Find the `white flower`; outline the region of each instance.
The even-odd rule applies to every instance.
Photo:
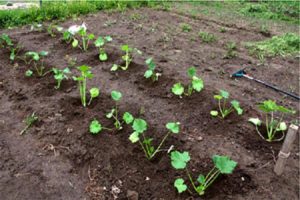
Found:
[[[80,31],[82,28],[85,32],[87,29],[87,28],[84,22],[83,24],[79,26],[80,25],[73,25],[69,27],[68,32],[69,32],[73,35],[74,35]]]

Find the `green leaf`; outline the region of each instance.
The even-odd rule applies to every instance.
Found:
[[[190,67],[189,69],[188,67],[187,74],[190,78],[191,78],[195,76],[196,74],[196,68],[194,67]]]
[[[233,101],[232,99],[231,104],[236,111],[237,111],[238,115],[241,115],[243,113],[243,109],[239,107],[241,106],[240,105],[238,101],[234,100]]]
[[[43,56],[47,56],[48,54],[48,52],[46,51],[41,51],[40,50],[39,55]]]
[[[206,184],[205,183],[205,176],[201,174],[200,174],[198,178],[197,179],[198,182],[202,185]]]
[[[179,194],[180,193],[181,193],[187,190],[187,185],[185,184],[183,179],[181,178],[177,178],[179,179],[176,179],[174,183],[174,188],[175,186]]]
[[[107,112],[106,117],[110,119],[111,118],[112,118],[115,111],[115,109],[112,109],[108,114]]]
[[[140,133],[138,132],[134,132],[129,136],[129,140],[133,143],[137,143],[135,142],[139,141],[139,137]]]
[[[128,124],[129,124],[133,122],[134,118],[129,112],[125,112],[123,115],[123,119],[127,125]]]
[[[33,71],[31,70],[27,70],[25,73],[26,78],[27,77],[31,77],[33,75]]]
[[[181,83],[178,83],[174,84],[172,88],[172,92],[176,95],[181,96],[183,94],[184,90],[184,88]]]
[[[33,60],[37,61],[40,60],[40,57],[38,53],[36,52],[28,52],[24,55],[26,56],[30,56]]]
[[[214,117],[218,116],[218,111],[214,110],[213,110],[211,112],[210,110],[210,115]]]
[[[185,152],[182,153],[178,151],[175,151],[171,152],[171,162],[172,166],[176,169],[185,169],[187,164],[190,160],[190,158],[189,153],[185,151]]]
[[[296,112],[296,111],[286,108],[282,106],[278,106],[277,109],[279,111],[284,113],[288,113],[295,114]]]
[[[119,68],[117,64],[113,64],[112,68],[111,66],[111,71],[115,71]]]
[[[91,98],[95,98],[98,97],[100,92],[98,88],[92,88],[89,90],[91,97]]]
[[[99,60],[102,61],[106,61],[108,58],[107,54],[104,52],[105,53],[100,53],[99,56]]]
[[[94,134],[98,134],[102,129],[102,125],[97,121],[99,120],[94,119],[90,124],[89,128],[90,132],[90,133]]]
[[[99,36],[101,37],[98,37],[96,41],[94,43],[96,47],[100,47],[104,45],[105,43],[104,39],[102,38],[104,37]]]
[[[93,40],[95,37],[95,35],[93,34],[89,34],[88,37],[89,40]]]
[[[151,70],[147,70],[144,75],[145,78],[149,78],[153,75],[153,71]]]
[[[278,106],[275,101],[269,100],[265,100],[267,101],[264,101],[258,105],[258,108],[264,112],[268,113],[269,112],[273,112],[278,110]]]
[[[260,126],[262,123],[260,119],[258,118],[249,118],[249,120],[248,121],[257,126]]]
[[[203,80],[194,76],[192,81],[192,85],[193,89],[194,89],[198,92],[200,92],[204,87],[204,85]]]
[[[112,91],[111,94],[112,99],[115,101],[119,101],[122,97],[122,93],[118,91]]]
[[[223,174],[231,174],[237,165],[237,162],[236,162],[232,160],[227,156],[224,156],[214,155],[213,158],[212,158],[216,168]]]
[[[171,132],[176,134],[179,133],[180,129],[180,123],[178,122],[170,122],[166,124],[166,128],[171,131]]]
[[[287,130],[287,126],[285,122],[281,122],[279,125],[279,127],[275,130],[278,131],[283,131]]]
[[[109,42],[112,41],[112,37],[110,36],[105,36],[105,40]]]
[[[76,39],[74,39],[72,43],[72,47],[74,48],[78,46],[78,40]]]
[[[224,98],[220,95],[214,95],[214,99],[219,100],[220,100]]]
[[[76,68],[82,72],[87,72],[92,68],[86,65],[83,65]]]
[[[220,94],[223,98],[228,99],[229,97],[229,93],[228,92],[224,90],[220,90]]]
[[[138,119],[134,119],[134,121],[132,127],[135,132],[142,133],[147,130],[147,122],[145,120],[137,118]]]
[[[129,49],[130,49],[128,45],[122,45],[121,48],[122,51],[129,51]]]

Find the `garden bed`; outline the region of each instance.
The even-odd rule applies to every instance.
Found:
[[[249,55],[248,50],[244,48],[243,42],[262,40],[268,38],[256,30],[199,18],[192,18],[178,14],[144,8],[123,13],[104,12],[64,22],[60,25],[65,27],[86,22],[89,31],[97,35],[109,35],[114,39],[106,48],[109,58],[107,62],[99,62],[98,57],[98,50],[93,47],[86,53],[62,42],[59,36],[52,38],[44,31],[30,31],[30,27],[25,27],[2,31],[8,34],[23,46],[22,52],[48,50],[49,55],[44,62],[48,70],[52,67],[63,68],[68,65],[67,58],[77,58],[77,66],[85,64],[91,66],[95,77],[88,83],[89,87],[96,86],[100,88],[100,97],[94,100],[91,106],[82,108],[76,82],[72,80],[63,81],[60,90],[53,89],[56,83],[51,74],[41,77],[25,77],[26,65],[22,62],[11,64],[9,60],[9,53],[0,49],[0,92],[1,96],[0,127],[0,192],[3,199],[112,199],[116,196],[120,199],[126,199],[129,193],[138,193],[140,199],[187,199],[191,196],[187,193],[178,195],[173,185],[175,179],[184,173],[174,170],[170,164],[170,157],[164,152],[152,161],[148,161],[138,145],[129,143],[128,137],[132,131],[129,126],[118,132],[102,132],[97,136],[89,134],[89,124],[95,117],[107,127],[114,125],[105,116],[114,104],[110,97],[110,91],[115,90],[121,91],[123,95],[120,105],[120,113],[127,111],[146,120],[149,126],[147,133],[155,138],[161,139],[165,131],[165,124],[170,121],[179,121],[181,125],[181,133],[168,139],[163,149],[174,145],[174,149],[191,153],[190,170],[195,177],[201,172],[207,173],[213,165],[211,158],[214,154],[228,155],[239,164],[232,175],[220,176],[202,198],[207,199],[297,199],[299,190],[299,142],[295,144],[283,176],[279,177],[273,173],[274,160],[281,146],[281,142],[271,143],[264,141],[257,135],[253,126],[247,122],[248,118],[260,116],[256,104],[267,99],[272,99],[281,104],[299,111],[298,102],[257,84],[244,79],[233,80],[225,70],[231,66],[249,66],[250,73],[254,76],[275,84],[286,90],[299,91],[298,72],[299,60],[295,58],[279,58],[268,59],[264,65],[259,65],[260,61]],[[210,117],[210,111],[218,106],[213,97],[220,88],[230,92],[231,96],[239,101],[245,113],[241,117],[234,113],[224,120]],[[186,69],[191,66],[195,66],[205,85],[203,91],[181,99],[171,93],[171,86],[178,81],[187,83]],[[110,72],[110,68],[115,63],[121,63],[122,52],[118,49],[123,43],[139,49],[143,52],[143,56],[136,56],[127,71]],[[144,62],[147,57],[152,57],[162,75],[157,82],[153,83],[143,77],[146,67]],[[39,121],[22,136],[18,136],[24,125],[21,121],[33,111],[39,116]],[[223,59],[226,52],[225,45],[229,40],[237,43],[237,57],[230,59]],[[217,40],[211,43],[203,43],[198,35],[199,30],[214,33]],[[189,32],[182,32],[181,23],[189,23],[193,29]],[[220,32],[220,28],[225,28],[227,32]],[[296,120],[295,116],[289,120]]]

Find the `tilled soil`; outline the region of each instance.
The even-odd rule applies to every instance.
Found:
[[[46,31],[30,31],[29,27],[25,27],[2,31],[7,33],[23,47],[21,53],[28,51],[49,51],[49,56],[44,60],[48,70],[52,67],[63,68],[68,66],[67,57],[77,59],[76,67],[83,64],[91,66],[95,77],[88,82],[88,88],[95,86],[100,88],[102,94],[85,109],[81,106],[77,84],[70,79],[62,82],[62,86],[59,90],[53,89],[56,83],[51,72],[41,78],[34,76],[30,78],[23,76],[28,67],[22,60],[10,64],[8,51],[0,50],[0,92],[1,96],[0,113],[0,189],[1,199],[73,199],[135,199],[136,195],[145,200],[152,199],[201,199],[187,193],[178,195],[172,184],[177,177],[185,177],[184,171],[175,171],[170,164],[170,159],[166,152],[162,152],[152,161],[148,161],[137,144],[131,144],[128,137],[132,130],[128,125],[118,132],[103,131],[98,135],[91,135],[88,131],[89,123],[96,117],[105,127],[113,127],[113,122],[104,116],[114,105],[109,95],[112,90],[122,91],[123,97],[119,104],[121,113],[128,111],[146,120],[149,126],[147,135],[153,136],[155,146],[166,132],[165,124],[170,121],[179,121],[181,125],[181,133],[169,138],[163,148],[167,149],[172,145],[180,151],[189,151],[192,158],[188,166],[195,178],[201,173],[207,173],[212,167],[212,155],[216,154],[227,155],[238,162],[238,166],[232,175],[222,176],[208,189],[202,199],[299,199],[299,146],[298,137],[287,163],[284,174],[278,178],[273,172],[274,162],[282,143],[269,143],[264,141],[257,135],[253,126],[247,122],[248,118],[261,115],[255,107],[258,102],[268,99],[276,100],[280,104],[299,110],[297,101],[257,84],[244,79],[230,79],[227,68],[233,66],[250,66],[248,70],[253,76],[273,83],[287,90],[299,91],[299,60],[295,58],[278,58],[268,59],[264,65],[259,65],[260,61],[251,56],[243,46],[243,42],[267,39],[256,30],[225,23],[194,18],[169,12],[147,9],[139,9],[121,13],[103,12],[62,23],[63,28],[86,21],[89,31],[97,35],[111,35],[114,41],[106,46],[109,57],[108,62],[100,62],[97,58],[97,49],[91,47],[88,52],[82,52],[62,42],[60,36],[53,38],[48,35]],[[230,92],[231,97],[239,101],[244,109],[244,115],[238,116],[234,113],[224,120],[210,117],[209,111],[218,107],[212,96],[221,88]],[[206,89],[189,97],[178,98],[171,94],[170,89],[177,81],[188,83],[186,71],[191,65],[197,68],[199,77],[204,79]],[[109,72],[113,63],[122,63],[119,46],[126,43],[141,50],[144,55],[135,57],[127,71]],[[155,84],[143,77],[146,68],[143,60],[152,56],[162,75]],[[18,135],[24,126],[23,119],[34,111],[39,117],[39,121],[22,136]],[[237,57],[230,59],[223,58],[226,52],[225,44],[229,41],[237,42]],[[211,32],[217,36],[217,41],[212,43],[203,43],[198,36],[199,31]],[[181,31],[180,23],[189,23],[192,27],[192,31],[187,33]],[[288,117],[289,121],[300,120],[295,117]],[[225,33],[220,32],[221,27],[227,28]]]

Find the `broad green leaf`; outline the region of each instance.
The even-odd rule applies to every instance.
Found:
[[[86,72],[90,70],[92,68],[86,65],[83,65],[76,68],[82,72]]]
[[[258,118],[249,118],[249,120],[248,121],[257,126],[260,126],[262,123],[260,119]]]
[[[220,100],[224,98],[220,95],[214,95],[214,99],[219,100]]]
[[[36,52],[28,52],[24,55],[29,56],[34,60],[36,61],[40,60],[40,57],[38,53]]]
[[[211,112],[210,110],[210,115],[214,117],[218,116],[218,111],[214,110],[213,110]]]
[[[285,122],[281,122],[279,125],[279,127],[275,130],[278,131],[283,131],[287,130],[287,126]]]
[[[148,58],[145,62],[148,66],[149,69],[153,71],[154,70],[156,66],[155,63],[154,63],[152,58]]]
[[[184,92],[184,88],[181,83],[177,83],[175,84],[174,84],[172,88],[172,92],[176,95],[181,96]]]
[[[278,110],[278,106],[275,101],[269,100],[267,100],[263,102],[258,105],[258,108],[264,112],[268,113],[269,112],[273,112]]]
[[[46,51],[41,51],[40,50],[39,55],[43,56],[47,56],[48,54],[48,52]]]
[[[119,68],[117,64],[113,64],[112,68],[111,66],[111,71],[115,71]]]
[[[135,143],[139,141],[139,137],[140,133],[138,132],[134,132],[129,136],[129,140],[133,143]]]
[[[98,88],[92,88],[89,90],[91,97],[91,98],[95,98],[98,97],[100,92]]]
[[[109,42],[112,41],[112,37],[110,36],[105,36],[105,40]]]
[[[100,53],[99,56],[99,60],[102,61],[106,61],[108,58],[107,54],[104,52],[105,53]]]
[[[147,130],[147,122],[145,120],[137,118],[138,119],[134,119],[134,121],[132,127],[134,131],[138,133],[142,133]]]
[[[31,77],[33,75],[33,71],[31,70],[27,70],[25,73],[26,78],[27,77]]]
[[[122,51],[129,51],[129,46],[127,45],[122,45],[121,48]]]
[[[76,39],[74,39],[72,43],[72,47],[74,48],[78,46],[78,40]]]
[[[166,128],[172,132],[173,133],[177,133],[175,134],[179,133],[180,129],[180,123],[178,122],[170,122],[166,124]]]
[[[223,174],[231,174],[237,165],[237,162],[234,161],[229,158],[230,157],[224,156],[214,155],[213,158],[212,158],[216,168]]]
[[[147,70],[144,75],[145,78],[149,78],[153,75],[153,71],[151,70]]]
[[[194,76],[192,81],[192,85],[193,89],[194,89],[198,92],[200,92],[204,87],[204,85],[203,80]]]
[[[189,153],[185,151],[185,152],[182,153],[178,151],[175,151],[171,152],[171,162],[172,166],[176,169],[185,169],[188,162],[189,162],[190,158]]]
[[[102,125],[97,121],[99,120],[94,119],[90,124],[89,128],[90,132],[90,133],[94,134],[98,134],[102,129]]]
[[[233,101],[232,99],[231,104],[236,111],[237,111],[238,115],[241,115],[243,113],[243,109],[239,107],[241,106],[240,105],[238,101],[234,100]]]
[[[101,37],[98,37],[96,41],[94,43],[96,47],[100,47],[104,45],[105,43],[104,39],[102,38],[104,37],[99,36]]]
[[[185,184],[183,179],[181,178],[177,178],[179,179],[176,179],[174,183],[174,188],[175,186],[179,194],[180,193],[181,193],[187,190],[187,185]]]
[[[286,108],[283,106],[279,106],[278,105],[277,110],[284,113],[288,113],[295,114],[296,112],[296,111]]]
[[[201,174],[200,174],[197,179],[197,180],[201,185],[205,184],[205,176]]]
[[[220,90],[220,94],[223,98],[228,99],[229,97],[229,93],[228,92],[224,90]]]
[[[129,112],[125,112],[123,115],[123,119],[127,125],[128,124],[129,124],[133,122],[134,118]]]
[[[194,67],[190,67],[189,69],[188,67],[187,73],[190,78],[194,77],[196,74],[196,68]]]
[[[122,97],[122,93],[118,91],[112,91],[111,94],[112,99],[116,101],[119,101]]]
[[[93,40],[95,37],[95,35],[93,34],[89,34],[88,37],[89,40]]]

